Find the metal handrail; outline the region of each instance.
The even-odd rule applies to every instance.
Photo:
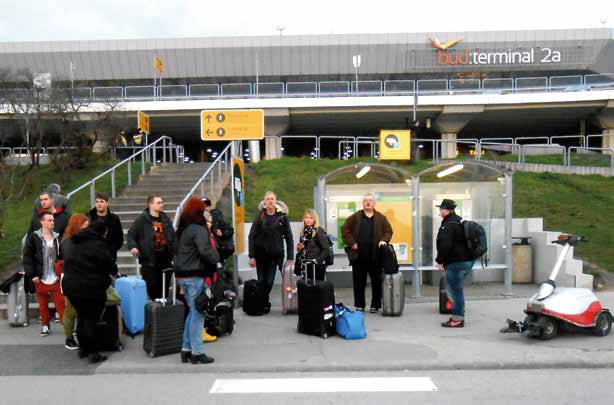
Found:
[[[571,158],[572,150],[586,150],[605,151],[609,152],[610,156],[610,167],[613,171],[614,169],[614,148],[607,148],[587,147],[569,147],[567,150],[567,166],[571,168]]]
[[[163,162],[166,163],[166,150],[169,149],[169,155],[171,163],[172,161],[172,150],[177,147],[172,142],[172,138],[167,136],[163,136],[139,150],[115,165],[76,188],[70,191],[66,196],[69,200],[70,197],[90,185],[90,203],[92,207],[95,203],[95,182],[99,179],[110,173],[111,173],[111,185],[112,189],[111,198],[116,198],[115,177],[115,170],[127,163],[128,173],[128,185],[132,185],[132,172],[131,163],[138,155],[142,155],[141,160],[141,174],[145,174],[145,162],[146,158],[145,154],[155,150],[158,143],[162,143],[163,153]],[[156,160],[154,156],[153,165],[156,166]],[[179,161],[177,152],[177,162]],[[166,143],[168,140],[168,146]]]
[[[520,150],[519,163],[526,163],[526,153],[525,149],[536,148],[542,148],[561,149],[563,158],[563,166],[567,166],[567,149],[564,145],[550,144],[545,144],[541,145],[537,144],[520,144]]]
[[[194,185],[182,200],[176,209],[173,224],[174,228],[177,229],[180,217],[180,213],[188,199],[193,196],[199,186],[200,186],[200,194],[202,198],[204,195],[204,181],[211,173],[210,190],[212,195],[213,193],[214,170],[217,166],[218,174],[218,180],[221,179],[221,166],[223,161],[225,165],[225,173],[228,173],[231,168],[231,149],[232,143],[229,143],[220,153],[219,155],[207,169],[203,175],[198,179]]]

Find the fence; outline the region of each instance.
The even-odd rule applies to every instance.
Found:
[[[442,95],[526,93],[537,92],[556,92],[610,90],[614,89],[614,73],[566,76],[475,79],[449,79],[396,80],[336,81],[306,82],[240,83],[173,85],[149,86],[82,87],[71,89],[73,97],[80,100],[102,101],[107,99],[118,100],[145,100],[168,99],[182,100],[199,99],[263,98],[320,97],[375,96]],[[25,89],[8,89],[7,92],[20,93]]]

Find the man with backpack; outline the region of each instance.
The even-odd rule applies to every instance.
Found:
[[[458,328],[464,326],[464,319],[465,305],[463,287],[464,281],[472,270],[475,258],[468,246],[463,219],[455,213],[456,203],[449,199],[444,199],[438,207],[440,211],[440,215],[443,219],[437,235],[437,255],[436,260],[439,270],[444,271],[447,292],[452,302],[452,314],[449,320],[441,324],[444,327]]]

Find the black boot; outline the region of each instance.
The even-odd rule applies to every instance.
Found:
[[[206,354],[202,353],[204,354],[196,355],[192,355],[191,358],[191,363],[194,364],[209,364],[214,362],[214,358],[206,356]]]
[[[183,351],[182,349],[181,354],[181,362],[183,363],[187,363],[191,360],[192,356],[190,351]]]

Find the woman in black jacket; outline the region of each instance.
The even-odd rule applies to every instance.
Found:
[[[100,319],[105,306],[106,298],[106,291],[111,283],[111,277],[117,274],[118,270],[104,238],[107,227],[100,221],[96,221],[82,231],[74,235],[62,244],[62,255],[64,260],[62,286],[62,290],[77,311],[77,337],[80,345],[79,352],[79,357],[88,357],[90,363],[96,363],[106,360],[106,356],[102,355],[98,352],[99,343],[96,334],[96,324]]]
[[[297,245],[297,258],[295,268],[295,274],[300,274],[303,268],[303,264],[308,261],[316,261],[316,280],[324,281],[326,270],[326,259],[329,253],[329,246],[326,231],[320,227],[319,219],[317,213],[312,209],[307,209],[304,214],[303,219],[303,223],[300,235],[300,239]],[[307,277],[311,276],[311,273],[304,276]]]
[[[217,263],[219,259],[213,239],[206,226],[204,217],[205,205],[199,198],[191,197],[186,203],[181,214],[177,231],[177,246],[174,258],[174,266],[177,283],[183,290],[185,299],[189,308],[189,313],[185,321],[181,354],[181,361],[186,364],[189,360],[193,364],[204,364],[211,363],[215,360],[204,353],[203,335],[204,315],[195,308],[195,300],[202,292],[211,287],[204,281],[204,277],[212,277],[216,270]]]

